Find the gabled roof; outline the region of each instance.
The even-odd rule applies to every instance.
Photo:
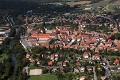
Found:
[[[85,52],[83,53],[89,55],[91,53],[89,52]]]
[[[48,64],[50,66],[54,63],[51,61],[49,61]]]
[[[96,54],[92,55],[95,56],[100,57],[100,54]]]

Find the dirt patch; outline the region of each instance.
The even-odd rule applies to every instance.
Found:
[[[28,74],[33,75],[41,75],[42,73],[42,69],[34,69],[30,70],[30,73]]]
[[[119,5],[120,7],[120,1],[117,1],[113,4],[115,5]]]

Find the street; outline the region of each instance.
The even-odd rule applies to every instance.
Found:
[[[95,72],[95,67],[93,67],[94,79],[95,80],[97,80],[96,71]]]

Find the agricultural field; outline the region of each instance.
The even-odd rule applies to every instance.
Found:
[[[115,5],[120,6],[120,0],[116,0],[118,1],[115,1],[113,5]]]
[[[94,3],[93,6],[100,6],[104,7],[108,5],[110,2],[111,1],[113,0],[103,0],[98,3]]]
[[[76,5],[80,5],[89,4],[93,1],[81,1],[77,2],[67,2],[65,3],[72,6]]]

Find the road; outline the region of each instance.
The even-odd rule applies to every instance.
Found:
[[[70,43],[69,42],[67,46],[71,46],[72,44],[76,39],[72,39]]]
[[[106,77],[108,78],[110,76],[111,72],[109,68],[110,68],[110,66],[109,62],[105,57],[104,59],[104,63],[105,61],[107,65],[105,66],[106,72]]]
[[[20,41],[20,42],[25,49],[27,49],[33,46],[31,43],[31,42],[25,40],[27,39],[22,38]]]
[[[93,68],[94,78],[94,80],[98,80],[97,79],[95,68],[95,65]]]

